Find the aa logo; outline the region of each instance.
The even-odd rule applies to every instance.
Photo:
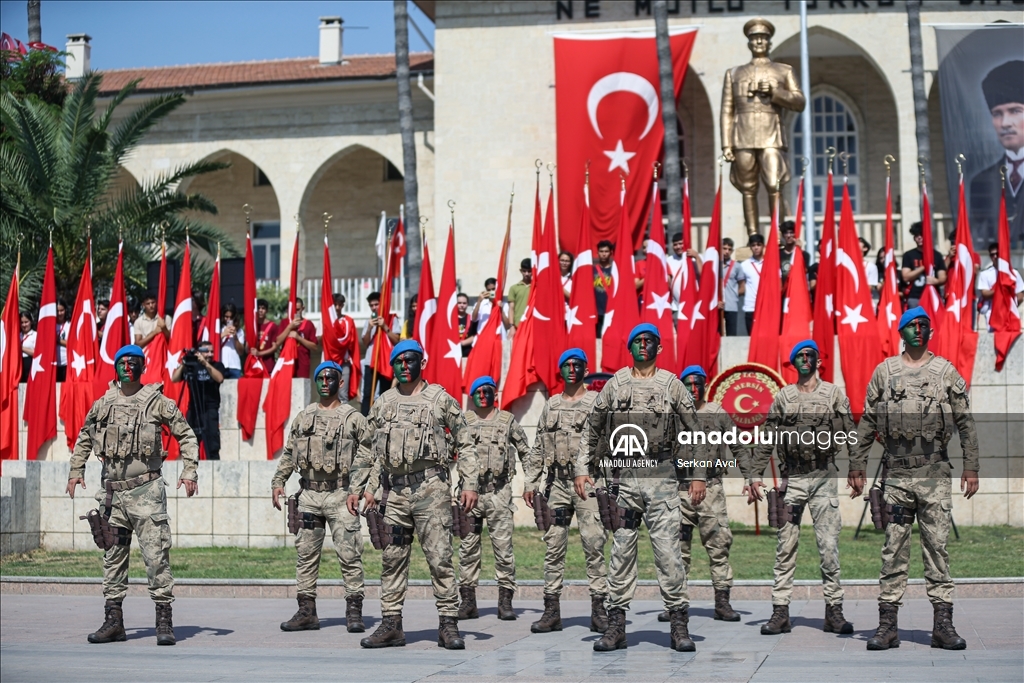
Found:
[[[612,433],[609,439],[612,457],[617,456],[633,458],[644,458],[648,447],[648,440],[645,432],[637,426],[632,424],[624,424],[617,427]]]

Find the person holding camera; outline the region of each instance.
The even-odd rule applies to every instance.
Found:
[[[207,460],[219,460],[220,446],[219,418],[220,398],[220,384],[224,381],[226,369],[222,363],[213,359],[213,347],[210,341],[202,341],[195,350],[187,351],[183,356],[182,361],[172,374],[171,380],[176,383],[187,381],[190,397],[186,418],[204,447]]]

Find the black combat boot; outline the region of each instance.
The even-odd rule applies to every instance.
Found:
[[[559,596],[544,594],[544,611],[540,619],[531,625],[531,632],[536,633],[545,633],[562,630],[562,625],[560,615],[560,607]]]
[[[949,650],[963,650],[967,648],[967,642],[957,634],[952,622],[953,607],[951,603],[940,602],[933,605],[934,611],[931,647]]]
[[[479,619],[479,614],[476,599],[476,588],[469,586],[460,586],[459,590],[461,599],[458,615],[459,620]]]
[[[105,615],[104,621],[100,628],[95,632],[88,635],[88,642],[95,643],[122,642],[126,640],[126,634],[124,629],[123,618],[122,603],[111,600],[106,600],[104,609]]]
[[[594,651],[602,652],[628,648],[628,644],[625,631],[625,610],[613,608],[608,610],[608,626],[602,638],[596,641],[593,647]]]
[[[688,630],[688,623],[689,619],[688,610],[688,605],[670,612],[671,624],[671,646],[673,650],[680,652],[696,652],[695,642],[690,638]]]
[[[351,633],[361,633],[365,631],[365,627],[362,615],[363,595],[346,596],[346,619],[347,631]]]
[[[516,620],[517,616],[512,607],[512,599],[515,592],[510,588],[500,587],[498,601],[498,616],[499,620]]]
[[[297,595],[298,610],[289,621],[283,622],[280,625],[281,630],[288,632],[307,630],[319,630],[320,626],[316,610],[315,598],[302,595]]]
[[[873,637],[867,641],[867,650],[886,650],[900,647],[900,641],[898,635],[898,606],[891,603],[879,602],[879,625]]]
[[[847,621],[844,616],[841,603],[833,605],[826,605],[823,631],[840,634],[852,634],[854,629],[853,624]]]
[[[591,596],[592,609],[591,616],[590,632],[603,633],[607,630],[608,624],[608,617],[605,604],[608,595]]]
[[[760,631],[762,635],[777,635],[791,632],[791,625],[789,617],[789,605],[773,605],[773,613],[768,622],[761,627]]]
[[[172,608],[170,603],[156,603],[156,623],[157,645],[162,646],[170,646],[176,644],[176,640],[174,635],[172,617]]]
[[[741,618],[739,614],[734,611],[730,603],[730,589],[715,589],[715,612],[714,619],[730,622],[738,622]]]
[[[670,622],[671,620],[670,614],[668,610],[664,610],[657,616],[657,621],[665,623]]]
[[[439,616],[438,642],[438,646],[450,650],[461,650],[465,649],[465,643],[459,632],[456,618],[448,616]]]
[[[401,614],[397,615],[383,615],[381,622],[376,630],[371,636],[363,638],[360,642],[361,647],[370,649],[400,646],[406,646],[405,635],[403,630]]]

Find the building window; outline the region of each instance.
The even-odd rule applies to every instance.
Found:
[[[258,187],[262,186],[273,187],[269,179],[263,171],[259,167],[254,165],[254,186]]]
[[[275,221],[271,222],[258,222],[253,224],[252,244],[256,279],[270,279],[275,280],[280,278],[280,222]]]
[[[399,181],[403,180],[403,175],[391,162],[385,159],[384,162],[384,181]]]
[[[818,216],[822,216],[823,202],[827,180],[827,149],[831,146],[838,152],[848,152],[848,185],[853,211],[857,213],[859,202],[859,151],[857,125],[849,105],[833,93],[814,95],[811,104],[811,118],[813,130],[813,156],[807,154],[800,115],[794,118],[792,141],[792,175],[797,178],[802,167],[801,157],[806,155],[813,165],[814,212]],[[833,168],[835,189],[833,211],[840,212],[842,192],[841,187],[843,168],[841,160],[836,155]],[[798,183],[791,183],[792,201],[796,198]]]

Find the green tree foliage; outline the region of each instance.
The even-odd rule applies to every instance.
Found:
[[[67,54],[45,50],[38,50],[32,49],[25,55],[7,51],[0,52],[0,80],[3,84],[3,89],[21,101],[28,96],[34,96],[43,102],[59,107],[63,105],[68,93],[62,73],[64,66],[63,57]]]
[[[123,238],[125,284],[129,294],[137,295],[146,288],[146,263],[158,258],[161,235],[166,237],[169,258],[180,259],[187,234],[191,237],[194,260],[200,264],[212,258],[219,242],[225,257],[240,255],[237,249],[219,229],[188,217],[187,212],[216,214],[216,205],[200,194],[184,194],[177,189],[183,180],[225,168],[226,164],[207,162],[188,163],[136,186],[113,193],[113,184],[120,166],[147,132],[186,101],[182,94],[163,95],[126,106],[130,112],[117,111],[136,90],[138,81],[128,84],[100,110],[101,73],[90,73],[71,86],[60,108],[30,94],[20,99],[5,83],[0,98],[0,120],[5,131],[0,146],[0,272],[7,278],[14,268],[19,240],[21,256],[21,309],[34,307],[41,292],[48,245],[53,242],[57,294],[72,306],[87,253],[88,235],[92,236],[93,278],[98,298],[102,298],[112,282],[117,259],[119,237]],[[199,284],[209,268],[200,266]]]

